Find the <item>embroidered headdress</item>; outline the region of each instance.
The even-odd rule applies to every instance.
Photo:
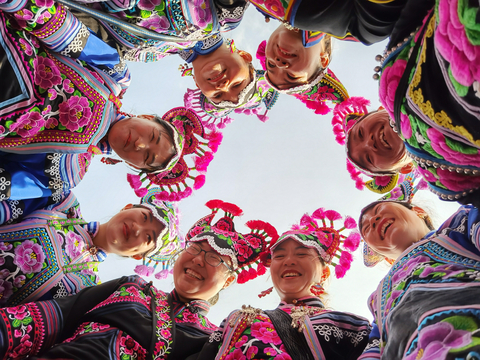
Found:
[[[416,170],[408,174],[400,176],[400,184],[391,191],[380,198],[380,199],[369,204],[360,211],[359,224],[361,224],[363,215],[366,211],[379,203],[389,201],[396,202],[411,203],[416,192],[420,189],[426,189],[428,185],[420,175],[420,180],[418,180],[419,174],[417,170]],[[384,260],[392,264],[393,260],[385,257],[374,250],[364,241],[363,250],[363,259],[365,266],[372,267]]]
[[[347,158],[347,169],[351,177],[355,182],[357,189],[361,190],[365,187],[374,192],[382,194],[391,190],[397,185],[399,177],[399,173],[374,173],[360,166],[353,161],[350,156],[347,144],[349,134],[355,124],[364,119],[369,114],[367,107],[370,103],[370,101],[361,97],[351,97],[342,103],[337,105],[334,110],[334,115],[332,120],[333,130],[337,142],[345,147]],[[364,181],[361,176],[363,174],[369,176],[373,180]]]
[[[310,109],[314,110],[316,114],[327,114],[331,110],[324,102],[329,101],[336,103],[340,103],[349,98],[347,91],[343,85],[336,76],[330,69],[323,69],[313,80],[308,83],[287,89],[279,89],[268,79],[268,75],[265,76],[267,83],[278,92],[283,94],[292,95],[304,103]],[[319,32],[311,32],[303,31],[303,45],[307,47],[317,44],[326,34]],[[256,57],[260,62],[264,70],[266,70],[266,58],[265,49],[268,42],[264,41],[258,46]]]
[[[160,187],[161,192],[156,195],[157,199],[172,201],[178,201],[192,194],[192,190],[186,182],[188,179],[193,180],[193,189],[197,190],[202,187],[205,181],[205,175],[207,168],[219,146],[222,139],[221,133],[214,131],[206,132],[200,120],[195,112],[184,107],[172,108],[162,118],[171,129],[171,133],[173,133],[173,142],[175,150],[175,154],[164,169],[149,173],[142,171],[138,175],[128,174],[127,179],[138,196],[144,196],[151,185],[156,185]],[[185,155],[192,155],[194,166],[189,167],[185,160]],[[196,170],[196,175],[191,174]],[[142,186],[146,183],[145,187]]]
[[[143,259],[143,265],[137,265],[134,271],[141,275],[148,276],[154,273],[159,263],[163,265],[162,270],[154,276],[157,278],[165,278],[168,273],[168,261],[178,250],[182,245],[178,235],[178,211],[175,205],[171,203],[165,202],[159,199],[160,190],[157,187],[149,190],[141,200],[140,205],[150,210],[155,219],[165,226],[157,238],[155,248],[146,255]]]
[[[342,278],[350,267],[353,260],[351,253],[358,248],[360,241],[360,234],[356,229],[357,225],[355,220],[349,216],[345,217],[342,228],[336,229],[334,226],[334,221],[341,220],[342,216],[337,212],[333,210],[326,210],[323,208],[319,208],[310,215],[306,214],[301,218],[299,225],[294,225],[292,229],[282,234],[277,241],[272,241],[269,246],[266,253],[261,256],[263,262],[266,266],[270,266],[271,258],[271,253],[279,244],[291,238],[309,248],[315,249],[327,265],[332,265],[335,269],[335,274],[337,278]],[[353,230],[348,235],[340,234],[346,229]]]
[[[269,223],[258,220],[247,221],[246,225],[252,230],[247,234],[242,234],[236,231],[233,220],[235,216],[239,216],[244,213],[237,205],[217,200],[212,200],[206,203],[206,206],[212,210],[211,214],[207,215],[196,222],[187,233],[185,240],[192,242],[207,241],[214,251],[223,256],[228,256],[233,264],[232,268],[238,274],[237,283],[244,283],[266,272],[265,266],[260,263],[259,258],[260,254],[266,250],[267,242],[274,241],[278,238],[277,230]],[[216,215],[219,210],[224,210],[224,215],[216,223],[212,223]]]

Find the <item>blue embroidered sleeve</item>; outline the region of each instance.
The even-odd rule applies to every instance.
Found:
[[[376,323],[373,323],[372,330],[370,333],[368,343],[363,353],[358,359],[359,360],[377,360],[381,358],[380,350],[380,346],[379,331],[377,326]]]

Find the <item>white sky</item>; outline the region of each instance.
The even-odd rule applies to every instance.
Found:
[[[280,233],[289,229],[306,212],[311,213],[319,207],[334,210],[357,219],[361,208],[379,197],[373,192],[357,191],[346,170],[344,149],[334,141],[331,123],[331,114],[319,117],[292,96],[282,95],[269,114],[270,119],[264,124],[255,116],[235,115],[236,119],[223,130],[223,142],[209,167],[205,186],[179,204],[181,215],[181,230],[184,234],[195,221],[209,213],[204,204],[211,199],[219,199],[237,204],[244,210],[244,215],[235,219],[237,231],[250,232],[244,225],[247,220],[260,219],[272,223]],[[193,79],[181,77],[177,69],[182,62],[178,56],[172,56],[155,63],[129,63],[132,74],[132,83],[123,101],[122,111],[162,115],[172,107],[183,106],[183,95],[187,87],[194,88]],[[115,166],[102,164],[97,156],[81,184],[74,191],[81,204],[82,214],[87,221],[106,221],[128,203],[138,203],[138,199],[126,181],[127,168],[122,163]],[[386,43],[367,47],[360,44],[335,41],[331,68],[346,87],[351,96],[363,96],[371,100],[373,109],[378,107],[378,83],[372,79],[375,55],[382,53]],[[356,253],[352,267],[343,279],[332,278],[329,288],[329,306],[337,310],[352,312],[372,319],[367,307],[367,298],[376,288],[378,283],[388,270],[385,265],[371,269],[364,267],[360,249]],[[267,309],[274,309],[280,300],[274,292],[261,300],[256,295],[272,285],[268,274],[242,285],[235,284],[221,293],[219,302],[212,308],[209,319],[217,324],[233,310],[245,304]],[[261,68],[255,57],[257,45],[278,26],[278,22],[265,23],[262,15],[250,6],[240,27],[227,35],[235,39],[237,48],[251,52],[255,67]],[[140,262],[111,255],[100,267],[100,277],[105,281],[133,273],[134,267]],[[417,203],[433,211],[437,226],[456,210],[459,204],[442,202],[426,190],[417,194]],[[151,277],[157,287],[169,292],[173,287],[172,277],[160,282]]]

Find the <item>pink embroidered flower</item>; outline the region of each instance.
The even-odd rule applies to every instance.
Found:
[[[282,353],[278,355],[273,359],[278,360],[292,360],[292,358],[286,353]]]
[[[143,10],[147,10],[150,11],[154,10],[156,6],[160,5],[161,1],[162,0],[140,0],[138,3],[138,7]]]
[[[199,315],[191,313],[187,308],[183,313],[183,318],[185,322],[194,323],[198,322],[198,316]]]
[[[208,1],[204,0],[194,0],[193,3],[193,15],[196,25],[203,29],[207,27],[212,21],[212,11],[210,8]]]
[[[62,102],[59,106],[59,112],[60,110],[59,119],[60,123],[66,127],[69,130],[73,132],[84,126],[90,122],[92,116],[92,112],[88,101],[86,97],[73,96],[66,102]]]
[[[248,359],[246,357],[240,349],[235,349],[234,351],[229,354],[225,357],[225,360],[244,360]]]
[[[245,258],[249,258],[253,253],[252,249],[251,249],[245,241],[241,240],[235,244],[235,249],[237,250],[238,254],[244,257]]]
[[[416,268],[419,264],[424,264],[429,262],[430,258],[426,256],[423,255],[419,256],[411,257],[403,266],[403,267],[398,269],[395,273],[392,278],[392,282],[393,286],[395,286],[400,282],[405,280]]]
[[[12,247],[13,245],[8,243],[2,242],[0,242],[0,250],[4,251],[8,251],[8,250],[12,249]]]
[[[74,86],[72,82],[68,79],[65,79],[63,82],[63,89],[65,92],[70,94],[74,92]]]
[[[18,245],[15,249],[15,253],[14,264],[20,267],[20,270],[27,274],[39,272],[42,268],[45,257],[41,246],[37,244],[30,240],[25,240],[22,244]]]
[[[160,332],[162,337],[163,336],[165,338],[169,338],[171,336],[171,332],[167,329],[162,329]]]
[[[59,70],[52,60],[46,57],[38,56],[33,62],[35,71],[34,76],[35,84],[45,89],[49,89],[56,85],[61,84],[62,80]]]
[[[450,190],[457,191],[462,191],[466,190],[473,189],[480,187],[480,176],[475,176],[459,174],[457,172],[453,171],[438,169],[437,167],[437,173],[439,177],[439,181],[446,187]]]
[[[268,10],[276,17],[283,19],[285,12],[284,8],[282,4],[279,0],[265,0],[265,8]]]
[[[4,257],[0,257],[0,266],[4,265],[5,262],[5,258]]]
[[[53,6],[54,2],[53,0],[35,0],[35,3],[40,7],[45,7],[49,8]]]
[[[46,23],[51,17],[52,16],[49,11],[43,11],[41,15],[38,17],[37,22],[37,23],[42,24]]]
[[[57,91],[54,89],[49,89],[48,92],[48,96],[49,100],[55,100],[57,97]]]
[[[27,9],[24,9],[20,10],[15,13],[14,14],[15,18],[27,21],[32,19],[33,17],[33,13]]]
[[[23,275],[19,275],[14,279],[13,283],[16,288],[20,288],[24,285],[26,281],[26,277]]]
[[[251,328],[251,332],[252,336],[253,336],[261,341],[266,344],[273,343],[271,344],[277,345],[281,343],[281,341],[276,331],[273,326],[270,322],[266,322],[260,321],[261,322],[256,322],[252,324]]]
[[[474,45],[467,35],[467,32],[475,33],[476,29],[475,21],[469,21],[465,19],[461,22],[459,18],[459,13],[465,13],[469,4],[456,0],[440,1],[438,7],[438,24],[435,33],[434,41],[439,52],[450,64],[449,68],[454,78],[463,86],[471,86],[475,80],[480,81],[480,66],[477,59],[480,59],[480,46]]]
[[[400,125],[401,135],[406,139],[410,139],[412,135],[412,130],[410,121],[408,117],[408,116],[403,113],[401,113],[400,116]]]
[[[139,346],[139,344],[132,338],[128,335],[125,335],[127,336],[121,338],[120,342],[120,346],[123,347],[123,351],[128,355],[132,355],[138,350]]]
[[[404,359],[407,360],[413,360],[421,358],[423,360],[445,359],[450,350],[454,348],[460,348],[468,344],[471,344],[472,338],[472,334],[470,331],[462,330],[456,330],[453,325],[447,322],[438,322],[438,323],[424,327],[419,334],[417,346],[415,350]]]
[[[51,105],[47,105],[42,112],[42,115],[45,115],[51,112]]]
[[[204,228],[203,226],[197,226],[195,227],[189,231],[189,235],[193,236],[192,237],[197,235],[203,232]]]
[[[21,359],[26,357],[29,353],[33,346],[33,343],[28,339],[30,339],[30,335],[24,335],[20,341],[20,344],[12,350],[10,357],[14,359]]]
[[[73,232],[69,232],[66,236],[66,250],[67,254],[71,259],[75,258],[82,253],[85,245],[85,243],[83,239],[80,235],[76,234]]]
[[[393,291],[392,291],[390,296],[388,300],[387,301],[386,307],[387,309],[391,309],[394,301],[404,292],[400,290],[395,290]]]
[[[255,249],[257,249],[261,244],[260,239],[258,237],[250,235],[247,235],[245,238],[246,241]]]
[[[95,77],[101,84],[104,84],[104,81],[99,74],[95,71],[90,70],[90,72],[94,78]]]
[[[4,305],[13,293],[13,287],[12,283],[6,280],[2,279],[0,279],[0,305]]]
[[[48,119],[45,124],[45,129],[54,129],[58,124],[58,120],[52,117]]]
[[[162,32],[162,30],[164,30],[168,29],[170,25],[167,18],[165,16],[153,15],[147,19],[140,22],[139,21],[139,26],[158,32]]]
[[[35,111],[31,111],[33,112],[28,112],[20,116],[18,120],[10,126],[10,131],[15,131],[19,135],[24,138],[33,136],[37,134],[45,124],[45,121],[41,115]]]
[[[393,119],[394,113],[394,104],[395,94],[400,80],[403,74],[407,64],[406,60],[398,59],[390,66],[384,67],[380,80],[379,89],[379,94],[382,104]]]
[[[10,307],[5,310],[10,314],[14,315],[15,319],[22,320],[29,314],[25,305],[21,305],[14,307]]]
[[[434,150],[443,157],[447,161],[453,163],[451,164],[466,165],[480,167],[480,152],[474,148],[474,152],[470,154],[465,154],[450,148],[446,142],[444,134],[437,130],[438,129],[430,128],[427,131],[427,135],[431,141],[431,145]]]
[[[418,169],[422,176],[428,181],[434,183],[437,181],[437,177],[432,173],[429,170],[425,169],[419,167]],[[438,172],[438,169],[437,170]]]
[[[27,41],[22,38],[19,39],[20,45],[20,46],[25,53],[26,55],[30,56],[33,54],[33,50],[31,46]]]
[[[8,277],[10,275],[10,271],[7,269],[4,269],[0,270],[0,279],[4,279]]]
[[[0,135],[4,133],[5,133],[5,127],[1,125],[0,126]]]
[[[258,348],[256,346],[252,346],[250,347],[249,347],[246,353],[247,360],[248,359],[253,359],[258,352]]]
[[[267,347],[264,349],[264,353],[267,355],[271,356],[275,356],[277,355],[277,351],[273,348],[271,347]]]
[[[248,337],[244,335],[245,336],[243,336],[239,339],[240,340],[236,342],[235,345],[236,348],[240,348],[248,341]]]

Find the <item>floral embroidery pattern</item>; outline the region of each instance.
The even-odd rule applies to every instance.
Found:
[[[33,345],[30,335],[32,331],[33,319],[29,310],[23,305],[18,306],[10,308],[6,308],[6,312],[8,315],[10,321],[11,319],[11,324],[14,329],[13,334],[13,338],[20,339],[20,343],[13,349],[11,354],[11,358],[16,359],[23,358],[31,352]]]
[[[45,259],[45,255],[41,246],[34,242],[30,240],[26,240],[15,248],[15,253],[14,264],[18,266],[20,270],[26,273],[32,273],[39,272],[42,268],[43,263]]]

